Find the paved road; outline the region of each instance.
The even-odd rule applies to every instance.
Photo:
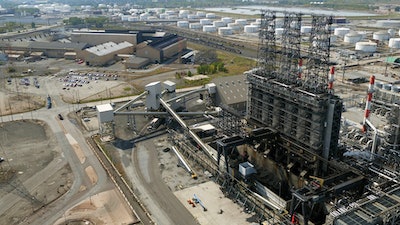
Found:
[[[198,223],[192,215],[180,202],[164,182],[161,176],[159,165],[159,162],[153,138],[145,141],[138,143],[132,152],[132,160],[134,167],[132,182],[134,186],[140,193],[140,197],[150,212],[153,216],[156,223],[161,224],[188,225],[198,225]]]

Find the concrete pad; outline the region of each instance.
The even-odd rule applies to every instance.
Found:
[[[251,221],[252,214],[245,213],[240,205],[236,204],[230,199],[225,197],[217,184],[211,181],[204,183],[181,190],[177,191],[174,193],[176,196],[182,203],[192,214],[198,221],[202,225],[219,225],[223,224],[238,225],[254,224],[254,222],[248,222]],[[204,211],[199,203],[195,204],[195,207],[188,203],[188,199],[193,200],[194,194],[199,198],[205,207],[206,207],[207,211]]]

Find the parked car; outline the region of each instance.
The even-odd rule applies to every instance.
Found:
[[[58,118],[61,120],[63,120],[64,119],[62,115],[60,114],[58,114]]]

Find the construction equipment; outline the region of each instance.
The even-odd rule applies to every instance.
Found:
[[[207,209],[203,204],[201,200],[195,195],[197,194],[194,194],[193,202],[194,201],[196,203],[200,204],[203,209],[203,211],[207,211]]]

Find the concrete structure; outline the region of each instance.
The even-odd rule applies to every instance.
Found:
[[[104,30],[89,30],[85,29],[83,30],[74,30],[71,34],[71,41],[75,43],[87,43],[92,46],[101,44],[107,42],[113,42],[118,43],[126,41],[134,45],[135,45],[139,42],[137,40],[139,32],[133,31],[126,31]]]
[[[107,65],[113,62],[116,58],[117,54],[133,54],[134,50],[134,47],[132,43],[126,42],[116,43],[112,42],[108,42],[103,44],[92,47],[78,53],[77,57],[81,59],[84,59],[87,65],[94,66],[102,66]]]
[[[158,63],[164,62],[165,60],[170,59],[174,57],[179,53],[183,52],[187,47],[187,40],[183,38],[176,35],[169,35],[157,41],[147,41],[142,43],[137,46],[136,52],[136,56],[145,58],[149,58],[151,62]]]
[[[108,103],[109,104],[97,105],[96,104],[97,116],[100,123],[110,122],[114,120],[113,107]]]
[[[162,89],[162,86],[160,82],[153,82],[148,84],[145,86],[145,90],[149,93],[147,93],[146,102],[146,107],[148,111],[158,110],[160,106],[160,101],[159,101]]]

